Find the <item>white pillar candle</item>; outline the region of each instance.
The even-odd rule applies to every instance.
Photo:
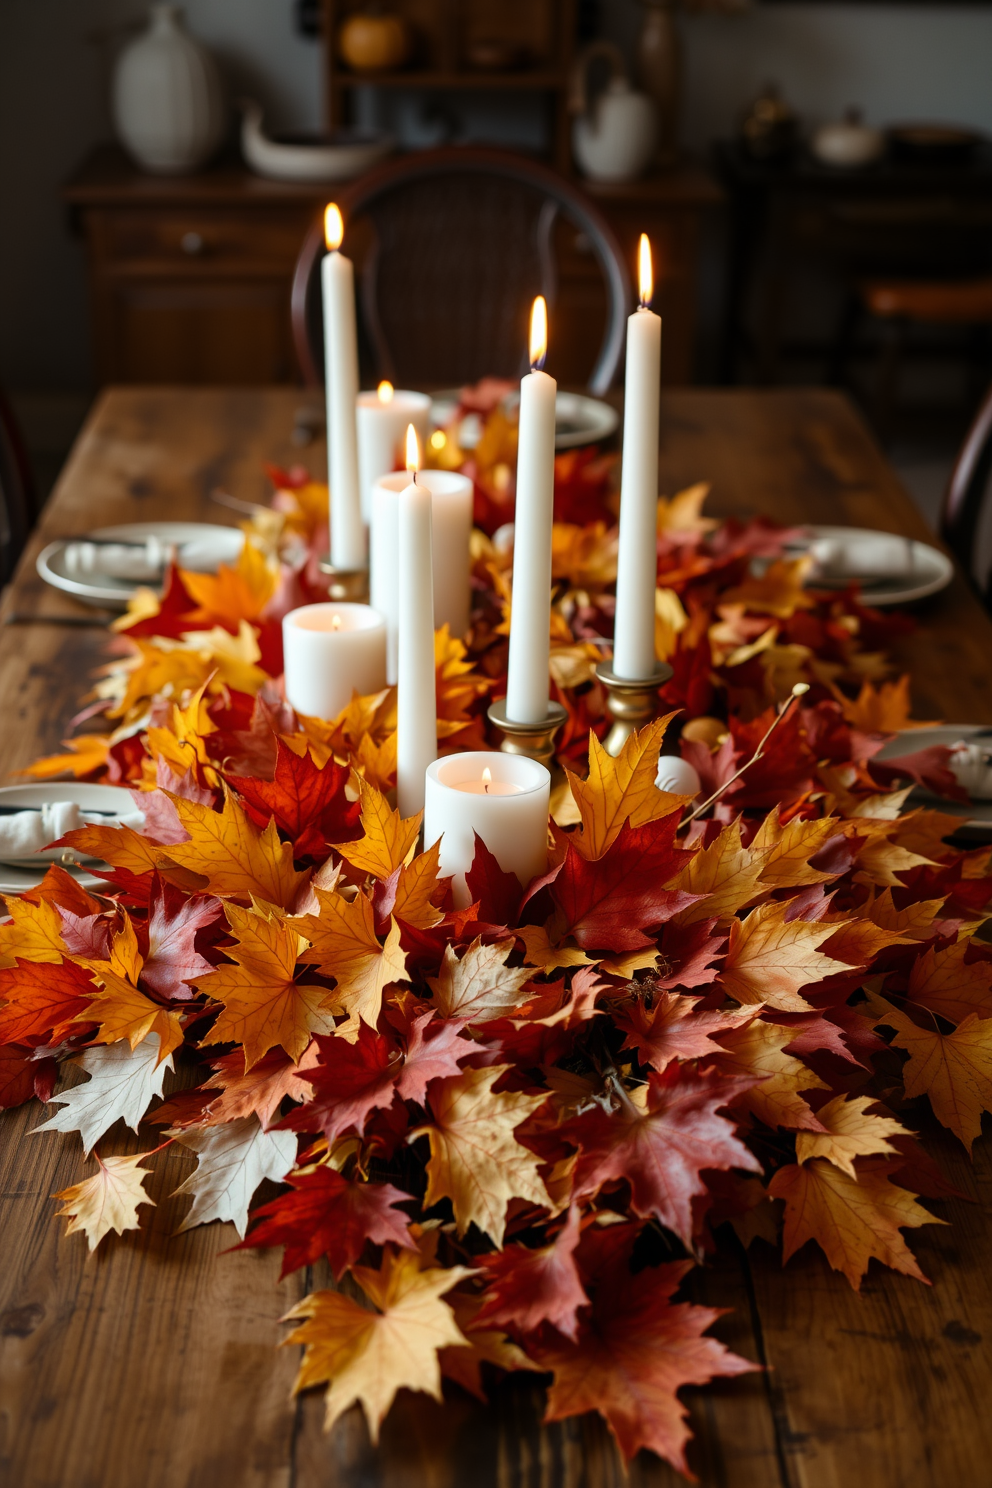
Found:
[[[435,470],[419,471],[416,482],[430,493],[432,513],[432,557],[434,624],[438,628],[447,623],[453,636],[464,637],[469,627],[471,592],[470,545],[473,509],[473,483],[460,473]],[[409,474],[398,472],[380,477],[372,492],[372,519],[370,531],[370,601],[387,619],[387,677],[392,684],[397,676],[399,605],[398,585],[400,558],[399,514],[403,492],[409,484]]]
[[[404,439],[407,426],[413,423],[422,449],[430,434],[431,398],[423,393],[393,389],[389,382],[382,382],[376,391],[358,393],[357,405],[358,468],[362,515],[365,525],[370,526],[372,518],[372,490],[381,476],[394,472],[404,459]]]
[[[283,620],[284,683],[287,700],[297,713],[332,721],[350,701],[353,693],[368,695],[382,690],[386,684],[386,627],[384,617],[368,605],[327,602],[300,607],[286,614]]]
[[[506,872],[514,873],[523,886],[547,868],[550,774],[544,766],[524,756],[483,752],[467,752],[434,761],[427,769],[424,832],[425,849],[440,839],[440,873],[453,878],[452,893],[456,907],[463,908],[472,902],[465,875],[473,862],[476,833]]]
[[[437,757],[436,699],[432,568],[431,493],[418,479],[419,451],[413,426],[407,432],[407,464],[414,477],[401,493],[398,525],[400,556],[398,582],[399,602],[397,700],[397,805],[402,817],[409,818],[424,808],[426,768]]]
[[[553,516],[556,382],[540,369],[547,350],[546,304],[541,296],[534,303],[531,320],[530,357],[532,371],[522,379],[520,395],[511,622],[506,705],[507,719],[520,723],[540,723],[547,717],[549,697],[551,542]]]
[[[347,570],[366,566],[366,544],[361,512],[357,449],[356,406],[358,391],[358,366],[353,263],[339,251],[344,232],[340,210],[332,203],[325,210],[325,239],[328,250],[321,267],[325,352],[325,377],[331,546],[331,561],[335,567]]]
[[[655,666],[655,593],[657,578],[657,529],[661,340],[662,320],[648,308],[654,290],[650,248],[646,235],[640,236],[640,306],[628,320],[627,337],[619,541],[613,670],[618,677],[636,680],[650,676]]]

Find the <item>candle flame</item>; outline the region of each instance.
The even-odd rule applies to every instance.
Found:
[[[416,430],[412,423],[407,426],[405,446],[405,462],[407,471],[415,474],[420,469],[421,457],[419,442]]]
[[[447,437],[445,433],[442,429],[436,429],[432,434],[429,441],[432,449],[439,451],[445,448],[447,441]]]
[[[642,233],[639,240],[638,257],[639,281],[639,296],[641,307],[649,306],[654,294],[654,279],[651,247],[647,235]]]
[[[338,632],[342,627],[341,616],[337,613],[332,615],[331,625],[331,629]]]
[[[344,229],[342,215],[338,206],[334,203],[330,203],[325,207],[324,220],[324,229],[325,241],[328,251],[334,251],[339,248],[343,239]]]
[[[491,770],[487,767],[483,769],[482,776],[482,781],[487,794],[492,780]]]
[[[394,394],[394,389],[392,383],[387,380],[384,380],[379,383],[377,390],[378,401],[383,404],[388,404],[392,402]]]
[[[547,352],[548,330],[546,301],[543,296],[538,296],[533,303],[530,322],[529,357],[532,370],[538,369],[543,365]]]

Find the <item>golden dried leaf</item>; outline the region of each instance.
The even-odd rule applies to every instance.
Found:
[[[732,920],[728,954],[719,979],[728,994],[743,1004],[763,1003],[779,1011],[808,1011],[809,1004],[800,995],[801,988],[848,969],[843,963],[833,960],[816,949],[833,933],[834,926],[800,920],[787,921],[788,903],[771,902],[751,911],[744,920]]]
[[[981,1017],[992,1017],[992,963],[986,961],[964,962],[971,943],[969,938],[963,937],[942,951],[930,946],[912,965],[906,995],[910,1000],[923,1006],[952,1022],[959,1023],[973,1013]]]
[[[97,1156],[98,1170],[92,1177],[52,1195],[64,1202],[57,1215],[68,1219],[67,1235],[81,1230],[85,1232],[90,1253],[111,1229],[119,1234],[139,1227],[137,1208],[142,1204],[154,1206],[154,1202],[144,1190],[143,1183],[150,1173],[138,1166],[151,1154],[142,1153],[132,1156],[113,1156],[103,1160]]]
[[[477,937],[459,960],[452,945],[446,945],[438,979],[427,978],[434,995],[434,1001],[442,1017],[463,1017],[479,1022],[508,1015],[521,1002],[520,991],[533,974],[529,967],[508,968],[505,964],[515,945],[515,938],[486,945]]]
[[[907,729],[935,727],[941,720],[917,722],[911,721],[910,678],[907,673],[894,682],[883,682],[877,690],[867,680],[863,683],[858,698],[852,702],[837,689],[833,689],[835,698],[840,703],[846,722],[864,733],[894,733]]]
[[[198,609],[191,614],[191,621],[214,621],[237,630],[242,620],[251,621],[259,619],[278,586],[278,570],[252,542],[246,540],[235,566],[220,565],[215,575],[181,571],[184,587],[197,603]]]
[[[876,1024],[895,1029],[894,1046],[907,1051],[910,1057],[902,1072],[907,1098],[926,1095],[938,1120],[956,1134],[969,1151],[981,1132],[982,1112],[992,1109],[992,1019],[980,1019],[972,1012],[951,1034],[920,1027],[908,1016],[877,995],[871,995],[868,1002]]]
[[[875,1103],[872,1097],[855,1097],[848,1099],[840,1095],[819,1109],[817,1115],[821,1125],[827,1128],[827,1134],[805,1131],[796,1132],[796,1162],[802,1164],[814,1158],[824,1159],[848,1174],[852,1179],[858,1180],[853,1160],[859,1156],[899,1153],[887,1140],[888,1136],[907,1135],[906,1127],[892,1117],[868,1114],[868,1108]]]
[[[557,969],[594,964],[594,960],[572,943],[566,942],[558,946],[551,946],[547,930],[544,926],[520,926],[514,933],[517,939],[523,942],[525,947],[525,961],[531,966],[545,972]]]
[[[708,919],[729,917],[763,894],[761,863],[741,843],[741,824],[738,820],[725,827],[709,846],[696,852],[669,886],[674,889],[705,896],[696,903],[679,912],[675,917],[676,923],[689,924]]]
[[[0,925],[0,968],[14,967],[17,958],[37,963],[60,964],[67,951],[61,936],[62,923],[57,908],[45,899],[36,904],[28,900],[11,897],[6,903],[11,918],[9,923]]]
[[[782,1052],[795,1036],[795,1030],[754,1019],[742,1027],[719,1033],[716,1037],[727,1052],[717,1057],[717,1065],[728,1074],[763,1077],[760,1083],[744,1093],[735,1103],[747,1109],[769,1127],[801,1128],[810,1125],[814,1119],[807,1103],[799,1095],[800,1091],[830,1087],[801,1061]]]
[[[406,980],[406,957],[400,946],[400,929],[393,919],[384,945],[376,936],[373,906],[362,892],[350,901],[337,894],[318,890],[319,916],[302,916],[293,922],[312,943],[312,958],[317,959],[322,973],[336,978],[335,1005],[350,1015],[350,1028],[356,1030],[359,1018],[374,1028],[378,1021],[384,989],[391,983]]]
[[[417,928],[430,929],[443,918],[443,912],[432,903],[432,897],[440,892],[438,875],[440,848],[440,840],[414,858],[410,864],[401,866],[396,891],[392,912],[400,920]]]
[[[63,741],[68,752],[38,759],[18,773],[38,779],[49,779],[65,774],[70,774],[79,779],[105,768],[108,762],[111,740],[108,735],[80,735]]]
[[[675,715],[670,713],[630,736],[618,757],[611,757],[593,733],[589,735],[589,775],[584,781],[569,773],[568,780],[582,819],[582,831],[570,839],[587,859],[598,859],[609,849],[627,820],[634,828],[682,809],[688,799],[659,790],[655,785],[658,757],[667,727]]]
[[[720,598],[723,604],[743,604],[752,612],[772,615],[781,619],[789,619],[797,610],[815,608],[816,601],[805,589],[804,585],[814,566],[814,561],[810,555],[803,555],[793,560],[780,559],[772,562],[761,577],[748,576],[740,586],[725,592]]]
[[[306,874],[294,870],[291,845],[280,840],[274,821],[270,820],[264,829],[257,829],[233,795],[227,794],[222,813],[193,801],[171,796],[182,825],[189,834],[189,842],[158,849],[160,865],[165,866],[170,862],[206,878],[211,892],[220,896],[249,900],[254,898],[285,909],[291,905]]]
[[[811,867],[809,860],[817,854],[832,837],[839,835],[839,824],[831,818],[808,820],[796,817],[783,826],[777,808],[766,816],[750,846],[750,851],[759,862],[762,882],[767,886],[776,888],[799,887],[825,882],[837,875]]]
[[[357,782],[361,801],[361,822],[365,836],[357,841],[339,845],[337,849],[350,864],[361,872],[370,873],[384,881],[413,854],[418,837],[422,814],[403,820],[398,812],[390,807],[382,793],[360,777]]]

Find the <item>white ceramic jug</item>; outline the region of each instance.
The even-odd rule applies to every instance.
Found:
[[[606,181],[625,181],[639,176],[650,163],[657,141],[657,109],[651,98],[632,89],[625,73],[622,57],[617,48],[608,42],[597,42],[584,50],[578,58],[573,79],[572,110],[578,115],[573,125],[573,150],[580,169],[591,179]],[[598,57],[609,62],[610,74],[605,90],[590,103],[587,86],[589,66]]]
[[[142,167],[157,174],[180,174],[206,164],[220,142],[225,128],[225,105],[220,77],[212,56],[184,30],[178,5],[162,3],[151,5],[149,29],[124,48],[115,67],[112,101],[114,122],[122,142]]]

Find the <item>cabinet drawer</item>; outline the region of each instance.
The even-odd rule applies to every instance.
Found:
[[[208,266],[224,272],[267,267],[282,274],[292,269],[312,216],[306,209],[290,212],[250,211],[194,208],[158,209],[113,210],[94,213],[92,224],[104,264],[121,266],[168,265]]]

